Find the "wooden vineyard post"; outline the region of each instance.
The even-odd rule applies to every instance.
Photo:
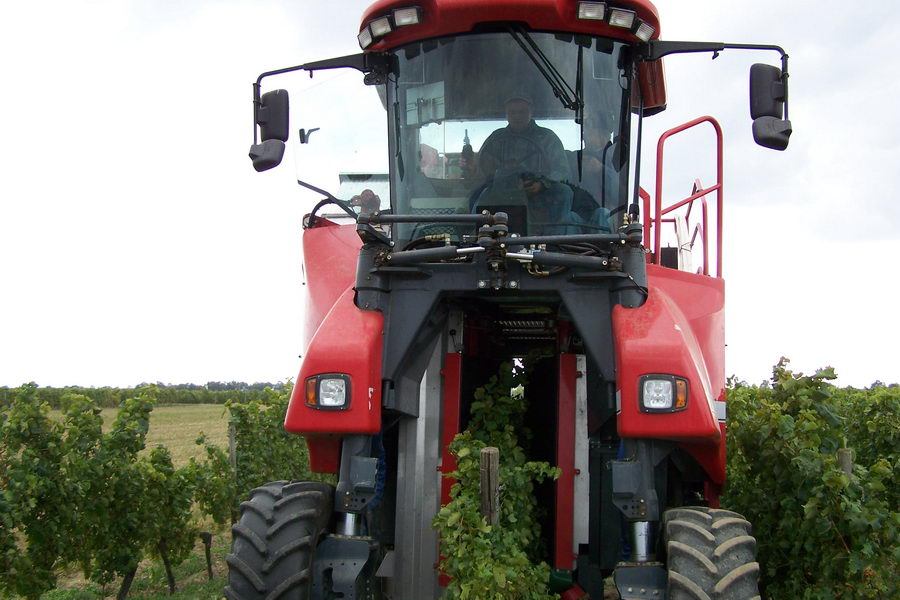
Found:
[[[854,454],[852,449],[846,448],[842,448],[837,450],[837,462],[843,472],[848,476],[852,475]]]
[[[229,459],[230,465],[235,476],[237,475],[237,467],[236,444],[236,428],[232,425],[228,428]]]
[[[499,450],[495,447],[484,447],[480,453],[480,487],[481,513],[489,525],[494,526],[499,525]]]
[[[211,552],[212,534],[208,532],[200,532],[200,536],[205,548],[205,554],[207,565],[208,580],[212,580],[214,576],[212,565]]]

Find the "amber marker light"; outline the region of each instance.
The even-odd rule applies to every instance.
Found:
[[[687,402],[687,384],[685,380],[681,379],[675,379],[675,404],[674,406],[675,410],[680,410],[686,408]]]
[[[312,407],[317,407],[317,389],[318,377],[311,377],[306,379],[305,391],[306,395],[306,405]]]

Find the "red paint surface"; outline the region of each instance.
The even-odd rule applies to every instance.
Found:
[[[315,226],[304,230],[302,240],[305,286],[305,305],[302,341],[304,361],[293,392],[285,421],[285,430],[305,435],[310,457],[310,467],[313,472],[334,473],[338,471],[342,433],[374,433],[380,429],[381,386],[380,381],[382,314],[358,310],[353,303],[353,289],[358,252],[361,244],[354,225],[338,225],[324,218],[318,218]],[[321,411],[305,406],[305,377],[321,373],[346,373],[352,376],[350,409],[345,411]],[[353,339],[353,353],[347,354],[347,339]],[[369,387],[374,388],[370,408]]]
[[[305,350],[323,320],[340,296],[355,284],[357,259],[361,243],[354,225],[338,225],[323,218],[318,218],[315,227],[305,229],[302,236],[305,304],[302,346]]]
[[[339,468],[340,460],[340,453],[342,442],[342,437],[334,435],[324,435],[322,436],[305,436],[306,442],[309,453],[310,471],[318,473],[337,473]]]
[[[456,457],[449,450],[449,445],[460,429],[461,423],[461,372],[462,355],[458,353],[445,354],[442,372],[443,382],[443,408],[441,438],[442,458],[439,470],[443,475],[441,479],[441,506],[446,505],[450,500],[450,490],[456,480],[445,476],[449,473],[455,471],[457,467]],[[438,576],[440,587],[446,587],[450,584],[451,578],[441,571]]]
[[[645,232],[645,246],[650,247],[656,264],[660,264],[660,260],[662,223],[667,220],[662,217],[684,206],[688,206],[688,216],[695,201],[701,203],[703,212],[702,225],[703,232],[702,243],[703,261],[702,270],[704,274],[709,275],[708,255],[711,235],[715,232],[716,256],[716,277],[723,277],[723,219],[724,183],[723,136],[721,127],[717,120],[709,116],[702,116],[664,132],[660,137],[657,146],[656,194],[655,211],[652,215],[649,211],[649,195],[645,199],[645,214],[653,217]],[[698,191],[699,181],[696,182],[691,196],[665,207],[663,199],[663,189],[664,145],[668,138],[708,122],[713,129],[716,143],[716,182],[709,187]],[[709,230],[707,219],[707,205],[705,197],[713,191],[716,195],[716,227],[714,232]],[[653,246],[648,245],[651,228],[653,233]]]
[[[574,488],[575,470],[574,465],[575,443],[575,393],[577,372],[576,365],[576,356],[572,354],[561,354],[559,358],[559,376],[557,430],[556,465],[562,471],[555,483],[556,515],[555,523],[553,568],[572,570],[577,557],[573,552],[574,510]]]
[[[561,600],[589,600],[589,595],[578,585],[576,584],[561,594]]]
[[[462,355],[457,353],[445,354],[443,373],[443,412],[441,438],[442,457],[440,471],[445,475],[456,470],[457,466],[456,458],[449,450],[449,445],[460,429],[461,419],[460,409],[461,363]],[[450,500],[450,489],[455,480],[447,477],[441,477],[441,506],[447,504]]]
[[[654,265],[647,265],[649,297],[642,307],[632,309],[616,306],[613,310],[613,328],[615,337],[618,392],[620,396],[621,411],[618,417],[618,430],[621,437],[666,439],[683,442],[682,446],[698,460],[714,482],[724,482],[724,432],[716,418],[712,402],[725,400],[724,348],[724,280],[683,272]],[[688,407],[683,411],[671,413],[643,413],[639,406],[639,378],[648,374],[670,374],[688,379]]]
[[[384,317],[380,312],[359,310],[354,303],[354,289],[348,288],[335,303],[331,311],[326,315],[310,342],[290,402],[285,421],[285,429],[291,432],[307,434],[339,433],[378,433],[381,427],[381,372]],[[325,373],[341,373],[350,375],[351,396],[349,408],[342,410],[319,410],[305,405],[305,378]]]

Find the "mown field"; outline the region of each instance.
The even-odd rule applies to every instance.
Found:
[[[191,458],[201,458],[204,453],[203,448],[195,443],[196,438],[203,433],[206,437],[207,442],[215,444],[227,450],[228,442],[228,417],[227,408],[221,404],[186,404],[182,405],[159,405],[153,408],[146,445],[147,450],[161,444],[166,446],[171,452],[174,465],[178,467],[186,465]],[[109,432],[119,408],[105,408],[101,410],[104,432]],[[49,415],[56,420],[63,420],[62,411],[54,410]]]

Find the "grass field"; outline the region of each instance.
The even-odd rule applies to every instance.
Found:
[[[157,561],[145,560],[138,570],[128,596],[128,600],[217,600],[223,597],[222,590],[227,582],[227,568],[225,557],[229,551],[231,539],[227,528],[213,533],[212,556],[213,579],[208,578],[204,547],[199,539],[193,554],[183,563],[173,568],[177,586],[175,595],[169,595],[164,567]],[[41,595],[41,600],[103,600],[116,597],[120,581],[116,580],[105,587],[85,581],[77,572],[60,576],[58,588]]]
[[[192,457],[202,458],[203,448],[195,444],[195,439],[202,433],[206,435],[208,441],[227,449],[228,437],[227,409],[222,404],[189,404],[187,405],[165,405],[153,407],[146,446],[149,449],[161,444],[167,447],[171,453],[176,467],[186,465]],[[101,413],[104,425],[104,431],[109,431],[116,417],[118,408],[104,408]],[[62,413],[58,411],[51,411],[51,417],[62,420]]]

